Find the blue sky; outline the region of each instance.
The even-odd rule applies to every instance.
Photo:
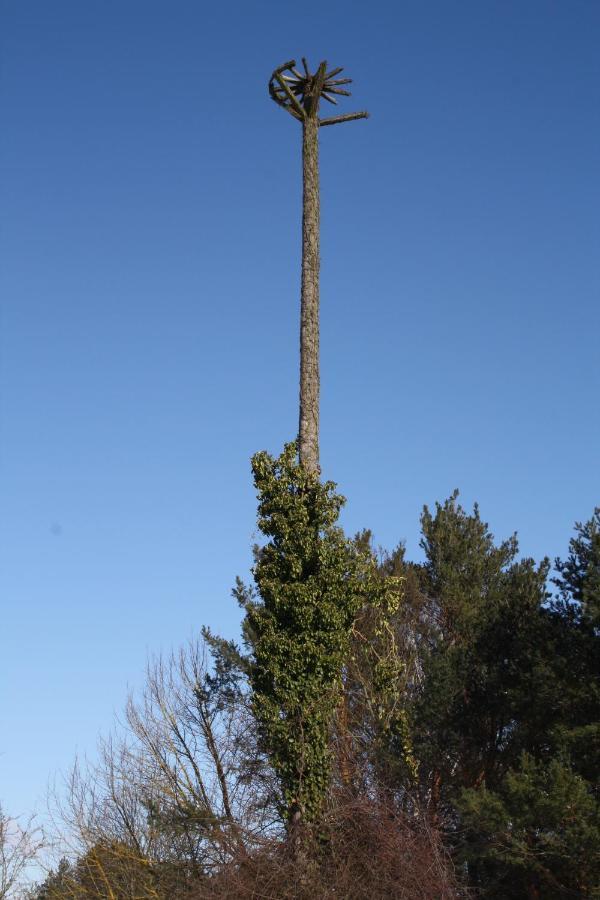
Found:
[[[229,594],[236,575],[248,573],[256,516],[248,459],[258,448],[276,452],[296,431],[297,411],[300,179],[300,127],[270,102],[265,85],[272,68],[293,56],[344,66],[356,82],[346,110],[369,108],[372,119],[322,131],[322,465],[349,499],[342,521],[350,532],[369,525],[382,546],[406,540],[409,557],[418,557],[420,508],[459,490],[466,506],[476,500],[498,538],[518,530],[524,555],[564,555],[573,524],[600,503],[599,365],[600,7],[597,2],[474,2],[304,3],[301,8],[266,2],[201,3],[188,0],[5,0],[1,7],[1,469],[0,798],[13,813],[25,813],[42,802],[48,778],[69,765],[75,752],[89,752],[142,676],[146,655],[181,644],[204,623],[228,636],[237,635],[238,611]]]

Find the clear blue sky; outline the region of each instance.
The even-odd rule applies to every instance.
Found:
[[[13,813],[28,812],[43,795],[48,777],[69,765],[75,751],[90,752],[123,704],[128,685],[139,685],[147,653],[177,645],[206,623],[230,637],[237,635],[238,611],[229,594],[235,575],[248,573],[256,510],[248,459],[258,449],[276,450],[296,433],[297,414],[300,174],[300,127],[270,102],[265,85],[272,67],[293,56],[345,66],[356,83],[346,110],[369,108],[373,117],[322,133],[322,464],[349,498],[343,521],[349,532],[368,525],[385,547],[406,539],[409,557],[417,557],[419,509],[459,488],[467,506],[476,499],[498,538],[518,530],[524,555],[564,555],[574,520],[586,518],[600,501],[599,359],[600,5],[596,0],[345,3],[204,2],[188,0],[5,0],[1,6],[2,473],[0,683],[0,797]]]

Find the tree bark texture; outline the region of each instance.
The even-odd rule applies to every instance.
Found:
[[[319,122],[316,115],[308,115],[303,122],[303,211],[302,244],[301,314],[300,331],[300,404],[299,427],[299,456],[301,464],[312,474],[320,475],[319,454],[319,321],[320,215],[318,141]]]

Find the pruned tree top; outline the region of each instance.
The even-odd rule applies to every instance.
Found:
[[[295,59],[288,61],[276,68],[272,74],[269,83],[269,92],[272,99],[299,121],[304,121],[309,118],[317,118],[320,126],[335,124],[356,119],[368,118],[368,112],[363,111],[325,118],[318,118],[319,102],[321,98],[333,105],[339,104],[336,97],[352,95],[346,87],[353,79],[337,77],[344,71],[341,66],[328,71],[326,60],[320,63],[315,73],[310,72],[306,59],[302,58],[302,72],[297,68]]]

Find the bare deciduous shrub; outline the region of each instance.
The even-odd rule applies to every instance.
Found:
[[[192,894],[193,900],[228,898],[272,900],[310,900],[334,898],[357,900],[392,898],[403,900],[448,900],[462,896],[450,862],[438,834],[429,827],[425,818],[407,817],[401,810],[371,799],[355,800],[331,811],[318,829],[306,834],[302,853],[292,852],[285,842],[269,842],[251,856],[232,860],[213,877],[202,881]]]
[[[55,802],[55,819],[62,854],[77,862],[70,879],[72,896],[99,896],[84,884],[119,881],[117,896],[123,900],[167,896],[224,865],[229,860],[250,852],[257,842],[279,829],[272,803],[273,777],[256,744],[255,727],[245,691],[234,675],[210,668],[205,643],[198,639],[165,660],[157,659],[148,666],[146,684],[140,699],[129,699],[124,722],[117,735],[100,743],[97,762],[75,764],[67,780],[66,798]]]
[[[0,805],[0,900],[16,897],[22,890],[20,883],[30,865],[34,861],[44,845],[44,839],[41,830],[35,826],[33,818],[29,819],[23,826],[18,820],[7,815]]]

